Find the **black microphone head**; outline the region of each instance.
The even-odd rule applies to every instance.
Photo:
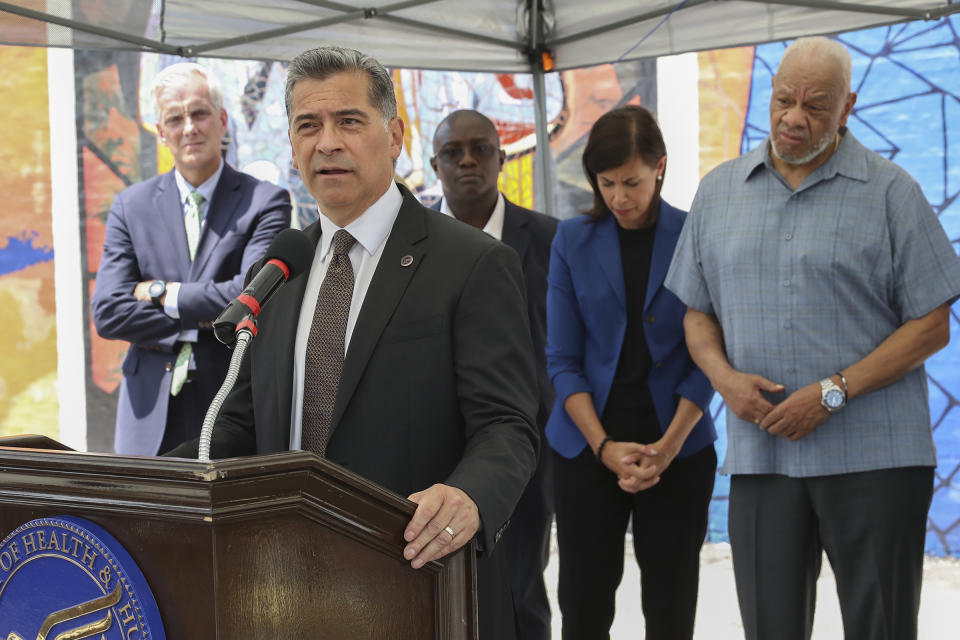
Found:
[[[280,231],[270,244],[264,256],[264,262],[274,258],[283,261],[290,270],[289,278],[295,277],[308,270],[313,261],[314,249],[313,244],[304,232],[296,229],[289,228]]]

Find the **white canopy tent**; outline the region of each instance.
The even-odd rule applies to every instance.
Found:
[[[287,61],[303,50],[330,43],[357,48],[394,67],[500,72],[526,72],[534,75],[538,149],[547,149],[543,73],[611,62],[781,40],[806,35],[841,32],[909,20],[934,20],[960,11],[960,0],[869,0],[865,2],[819,0],[365,0],[358,5],[328,0],[107,0],[83,4],[84,12],[75,11],[78,0],[0,0],[0,44],[85,48],[133,49],[191,57],[198,56]],[[537,186],[549,184],[549,154],[537,154]],[[553,209],[548,199],[538,203],[549,212]]]
[[[334,43],[361,49],[392,67],[504,72],[536,72],[540,51],[551,51],[557,70],[611,62],[787,39],[805,35],[841,32],[907,20],[935,20],[960,10],[960,3],[943,0],[869,0],[865,2],[818,0],[370,0],[357,3],[315,0],[105,0],[83,5],[96,5],[96,20],[75,18],[72,0],[1,0],[0,21],[0,43],[44,46],[134,48],[190,57],[203,56],[286,61],[307,48]],[[38,36],[36,21],[48,22],[47,32]],[[131,4],[143,6],[131,12]]]

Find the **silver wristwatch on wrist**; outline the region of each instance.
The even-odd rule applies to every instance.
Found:
[[[831,414],[838,412],[846,405],[846,394],[843,388],[836,384],[832,379],[828,377],[819,382],[821,390],[821,405]]]

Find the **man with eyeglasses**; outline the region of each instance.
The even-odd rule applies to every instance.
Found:
[[[505,160],[496,127],[490,119],[475,110],[459,110],[450,114],[439,124],[433,139],[434,155],[430,162],[442,185],[443,199],[433,208],[482,230],[513,248],[520,256],[524,275],[531,332],[537,364],[539,402],[537,420],[543,442],[543,430],[555,396],[546,371],[545,352],[546,326],[545,307],[550,246],[558,224],[557,219],[517,206],[506,199],[498,189],[498,177]],[[543,575],[549,556],[549,538],[553,509],[553,490],[549,455],[540,455],[536,472],[522,495],[503,538],[509,559],[518,637],[524,640],[550,637],[550,611]]]

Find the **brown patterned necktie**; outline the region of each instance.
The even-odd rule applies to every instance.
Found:
[[[347,231],[341,229],[336,232],[332,241],[333,253],[320,289],[307,344],[304,371],[304,387],[302,417],[302,449],[323,455],[330,435],[330,424],[344,360],[345,348],[345,334],[354,286],[354,273],[348,252],[356,241]]]

